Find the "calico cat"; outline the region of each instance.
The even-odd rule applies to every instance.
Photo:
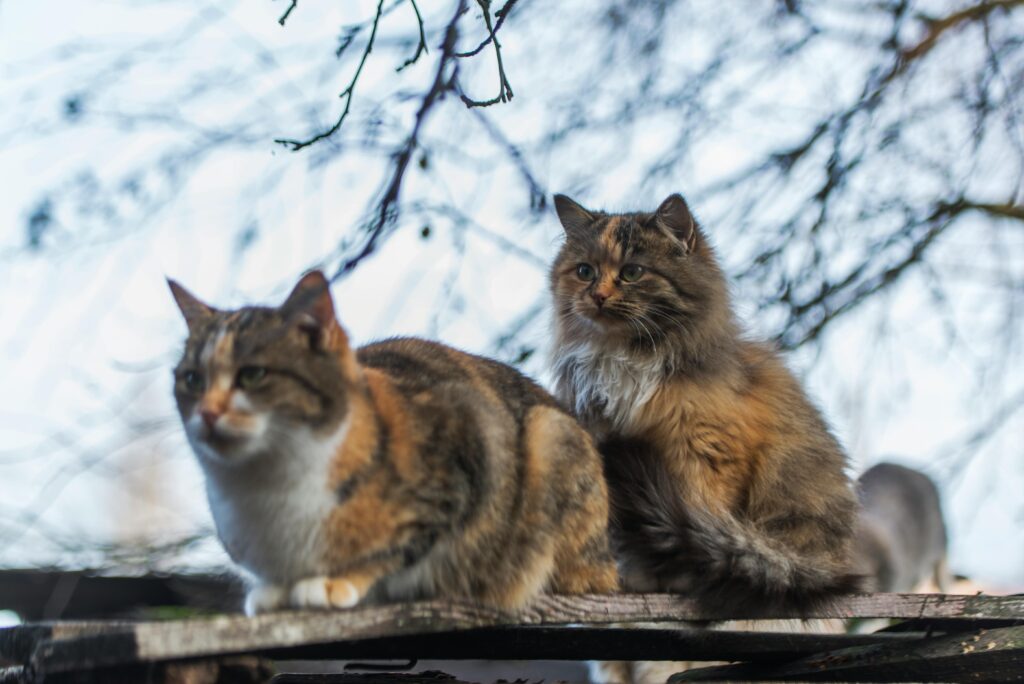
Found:
[[[174,372],[175,396],[187,436],[204,472],[209,501],[220,539],[233,560],[256,579],[244,609],[250,614],[282,608],[344,608],[367,602],[443,597],[469,599],[512,610],[540,592],[609,592],[617,589],[617,576],[607,537],[608,502],[598,454],[589,435],[547,393],[509,366],[420,339],[393,339],[353,350],[335,316],[327,281],[320,271],[305,275],[282,306],[220,311],[207,306],[173,281],[168,282],[190,330],[184,353]]]
[[[600,441],[612,504],[613,540],[625,587],[639,591],[666,590],[683,592],[723,611],[808,606],[858,588],[858,579],[851,571],[850,547],[858,503],[847,474],[845,454],[795,378],[767,345],[743,339],[732,311],[727,283],[711,246],[680,195],[674,193],[653,212],[614,214],[588,210],[563,195],[554,199],[566,238],[549,274],[557,321],[553,365],[559,397]]]

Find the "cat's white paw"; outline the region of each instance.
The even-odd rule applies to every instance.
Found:
[[[284,608],[287,604],[288,595],[286,589],[280,586],[267,584],[255,586],[250,589],[245,598],[244,609],[245,614],[251,617],[259,614]]]
[[[292,588],[290,600],[292,606],[296,608],[350,608],[356,605],[360,598],[359,593],[354,585],[347,580],[324,577],[306,578],[298,582]]]
[[[327,588],[328,578],[324,577],[314,577],[301,580],[292,587],[290,598],[291,606],[295,608],[326,608],[330,607]]]

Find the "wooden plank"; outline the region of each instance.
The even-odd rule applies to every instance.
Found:
[[[672,676],[668,682],[757,680],[761,681],[868,682],[999,682],[1024,681],[1024,627],[1017,626],[898,643],[885,643],[827,652],[782,665],[745,664],[695,669]]]
[[[850,595],[833,605],[802,613],[795,611],[767,614],[754,612],[726,614],[705,610],[689,599],[674,594],[633,594],[573,596],[561,595],[542,595],[524,610],[515,615],[477,604],[459,601],[433,601],[365,607],[336,612],[296,611],[279,612],[249,619],[239,615],[208,616],[179,621],[63,621],[56,623],[38,623],[44,626],[58,625],[72,635],[91,630],[98,632],[127,625],[170,625],[178,622],[200,626],[214,619],[219,625],[287,621],[315,623],[325,619],[333,623],[350,623],[354,625],[402,620],[402,616],[429,616],[458,626],[471,627],[517,624],[531,625],[587,623],[594,624],[640,622],[720,621],[735,619],[837,619],[859,618],[988,620],[999,622],[1024,620],[1024,595],[1006,596],[878,593]]]
[[[332,674],[297,674],[287,673],[277,675],[271,680],[271,684],[472,684],[442,672],[434,671],[426,671],[418,673],[377,672],[373,673],[361,672],[348,672]],[[540,680],[534,683],[523,679],[517,679],[514,684],[544,684],[544,680]]]
[[[766,633],[695,628],[665,629],[533,627],[488,628],[455,632],[351,641],[260,651],[261,655],[277,660],[476,660],[710,660],[782,662],[837,648],[922,638],[915,634],[883,635],[810,634],[800,633]]]
[[[708,614],[689,600],[671,595],[578,596],[544,596],[516,615],[473,603],[436,601],[387,605],[332,612],[283,612],[251,618],[232,616],[132,623],[119,622],[63,623],[17,627],[0,630],[0,655],[25,663],[25,654],[31,653],[31,662],[43,672],[78,667],[141,661],[157,661],[259,651],[354,640],[449,632],[489,627],[544,626],[573,624],[652,623],[710,619]],[[1016,620],[1024,616],[1024,597],[905,595],[855,595],[830,610],[816,611],[815,617],[890,617]]]
[[[439,671],[425,671],[418,673],[404,673],[386,672],[364,673],[348,672],[332,674],[297,674],[287,673],[277,675],[271,680],[271,684],[470,684],[457,679],[453,676]],[[530,684],[524,680],[517,680],[516,684]]]

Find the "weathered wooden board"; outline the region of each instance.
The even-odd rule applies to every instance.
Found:
[[[867,682],[1001,682],[1024,681],[1024,627],[1018,626],[897,643],[890,642],[827,652],[782,665],[744,664],[691,670],[673,676],[669,682],[758,680],[764,681]]]
[[[612,638],[602,641],[609,646],[595,654],[574,629],[553,631],[538,641],[537,627],[642,623],[634,630],[658,632],[657,623],[715,619],[761,617],[753,615],[712,615],[677,595],[577,596],[544,596],[516,615],[471,603],[437,601],[388,605],[333,612],[285,612],[250,618],[230,616],[149,622],[68,622],[22,626],[0,630],[0,658],[33,666],[37,672],[60,672],[141,662],[154,662],[243,653],[284,653],[290,650],[328,644],[338,645],[334,657],[343,650],[355,657],[368,657],[350,649],[352,642],[387,638],[395,639],[486,628],[506,630],[504,641],[510,644],[508,653],[489,652],[489,657],[555,658],[561,644],[567,646],[560,658],[611,658]],[[807,617],[860,617],[975,619],[1012,622],[1024,618],[1024,597],[874,594],[850,596],[828,610],[819,610]],[[639,640],[625,641],[615,656],[624,659],[734,659],[757,656],[745,636],[731,637],[728,632],[693,629],[684,631],[665,630],[646,644]],[[820,640],[792,641],[797,635],[759,633],[755,637],[771,648],[795,655],[874,641],[830,641],[823,635],[798,635]],[[470,648],[454,647],[450,657],[484,657]],[[533,641],[533,645],[512,639],[510,634]],[[886,635],[895,640],[903,635]],[[404,652],[400,657],[416,657]]]

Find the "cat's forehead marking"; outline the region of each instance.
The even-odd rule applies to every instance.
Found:
[[[621,221],[621,217],[615,216],[610,216],[602,229],[599,240],[602,246],[610,253],[614,251],[617,243],[615,237],[617,227]]]
[[[230,330],[231,316],[217,327],[215,331],[208,337],[200,353],[199,361],[201,365],[209,369],[226,367],[230,364],[234,345],[234,332]]]
[[[615,238],[623,252],[624,252],[639,245],[643,235],[642,224],[635,216],[631,215],[623,217],[616,228]]]
[[[610,216],[607,221],[601,232],[599,243],[604,251],[608,261],[614,261],[621,260],[623,256],[623,245],[618,238],[619,229],[623,222],[623,217],[619,216]]]

